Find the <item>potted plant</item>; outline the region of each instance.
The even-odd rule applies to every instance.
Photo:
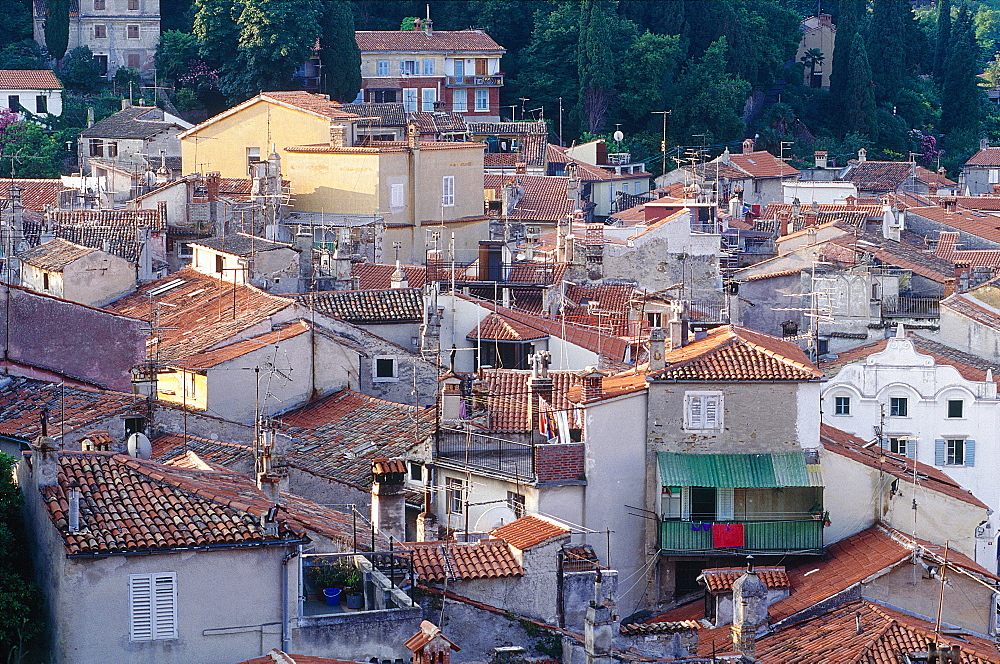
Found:
[[[363,581],[363,577],[360,571],[356,568],[351,570],[346,579],[347,585],[345,590],[346,594],[347,607],[350,609],[362,609],[364,606],[364,596],[362,591]]]
[[[343,589],[343,580],[344,576],[340,570],[339,566],[325,565],[320,564],[306,567],[305,572],[306,581],[320,601],[327,601],[327,597],[323,591],[334,588]]]

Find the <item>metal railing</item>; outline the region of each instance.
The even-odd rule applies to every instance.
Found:
[[[688,305],[688,311],[691,319],[700,322],[721,322],[725,323],[729,322],[729,311],[726,303],[714,300],[691,300]]]
[[[495,74],[493,75],[478,75],[446,76],[446,85],[451,86],[503,86],[503,74]]]
[[[823,545],[823,521],[819,519],[800,519],[794,520],[760,521],[736,521],[714,522],[663,520],[660,525],[660,550],[665,553],[680,553],[709,552],[715,555],[777,552],[820,552]],[[717,523],[724,524],[740,523],[744,527],[744,543],[742,547],[717,548],[713,546],[712,526]]]
[[[940,316],[940,297],[893,296],[881,299],[881,309],[883,317],[903,317],[936,318]]]
[[[502,437],[443,427],[436,432],[435,453],[437,460],[499,473],[527,481],[533,481],[535,477],[534,446],[529,434],[509,434],[511,438]],[[513,440],[515,436],[524,440]]]

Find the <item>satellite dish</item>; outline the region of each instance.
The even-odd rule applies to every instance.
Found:
[[[17,245],[15,249],[15,253],[22,253],[27,251],[30,249],[30,245],[25,241],[20,241]]]
[[[613,137],[615,141],[619,142],[623,140],[624,136],[623,132],[619,130],[616,130],[613,135]]]
[[[152,454],[151,442],[147,436],[141,432],[137,432],[128,436],[126,444],[128,454],[134,457],[146,460],[150,459]]]
[[[477,520],[473,528],[474,531],[490,532],[494,529],[517,520],[517,515],[509,508],[505,506],[495,506],[485,511]],[[489,524],[487,528],[482,528],[482,524]]]

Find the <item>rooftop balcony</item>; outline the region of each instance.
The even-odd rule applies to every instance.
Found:
[[[661,553],[672,555],[699,554],[743,556],[747,554],[784,553],[822,553],[824,520],[805,515],[789,515],[789,520],[755,521],[703,521],[663,520],[660,524],[660,545]],[[713,525],[718,524],[741,524],[743,528],[743,547],[715,547],[713,540]]]

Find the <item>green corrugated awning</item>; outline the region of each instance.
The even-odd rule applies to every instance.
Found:
[[[812,464],[807,465],[804,453],[756,454],[702,454],[657,452],[662,486],[679,486],[745,488],[770,488],[822,486],[822,476],[818,465]]]

